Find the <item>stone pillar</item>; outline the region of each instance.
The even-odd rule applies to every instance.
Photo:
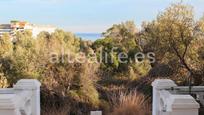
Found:
[[[169,88],[177,86],[174,82],[174,81],[167,79],[159,79],[155,80],[153,83],[152,81],[153,91],[153,95],[152,110],[152,115],[159,115],[159,110],[160,100],[160,96],[159,91],[163,89]]]
[[[27,92],[25,91],[31,92],[31,103],[30,101],[32,108],[31,106],[31,111],[32,115],[40,115],[40,89],[41,83],[39,81],[32,79],[23,79],[19,81],[18,81],[16,85],[14,85],[14,88],[15,92],[19,93],[22,92]]]

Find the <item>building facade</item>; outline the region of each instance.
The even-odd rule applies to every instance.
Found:
[[[18,31],[22,32],[27,30],[31,31],[34,38],[36,38],[39,33],[45,31],[51,33],[52,33],[58,28],[51,26],[39,25],[31,24],[27,22],[23,21],[11,21],[10,24],[0,24],[0,36],[1,36],[6,33],[8,33],[11,37],[11,38],[15,37],[16,32],[20,32]]]

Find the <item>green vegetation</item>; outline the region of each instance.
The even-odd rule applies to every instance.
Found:
[[[118,113],[129,111],[133,113],[140,113],[146,109],[141,106],[148,106],[145,100],[151,98],[151,82],[156,78],[171,78],[181,85],[187,85],[190,78],[193,85],[204,85],[204,16],[199,21],[195,20],[192,7],[180,3],[178,4],[173,4],[163,12],[158,15],[156,19],[150,22],[144,22],[140,30],[135,26],[134,22],[130,21],[124,22],[120,24],[116,24],[103,33],[105,39],[99,39],[94,42],[84,41],[69,32],[65,32],[62,30],[57,30],[51,34],[44,32],[40,33],[37,38],[32,38],[32,33],[28,31],[18,33],[12,42],[7,34],[3,35],[0,39],[0,88],[10,87],[18,80],[23,78],[30,79],[39,79],[42,83],[42,89],[41,93],[42,101],[42,115],[60,114],[81,115],[88,114],[92,110],[103,110],[106,114],[110,113],[118,115]],[[79,53],[84,59],[84,63],[80,63],[75,60],[71,63],[66,60],[79,57]],[[88,63],[94,54],[100,63]],[[146,56],[141,59],[141,52]],[[135,88],[141,95],[135,93]],[[140,58],[135,59],[135,55],[139,56]],[[152,51],[155,54],[147,54]],[[111,100],[116,96],[117,100]],[[126,92],[121,94],[117,92]],[[117,56],[121,54],[121,58]],[[53,60],[57,63],[52,63]],[[154,56],[155,61],[152,60]],[[131,105],[128,104],[132,101]]]

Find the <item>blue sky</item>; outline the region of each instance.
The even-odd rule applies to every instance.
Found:
[[[93,32],[102,32],[104,31],[113,24],[118,23],[129,20],[134,20],[138,26],[144,21],[149,21],[155,18],[158,13],[163,10],[167,7],[172,3],[180,1],[181,0],[0,0],[0,23],[9,23],[10,20],[23,20],[28,21],[32,23],[39,24],[46,24],[53,25],[66,30],[66,31],[79,32],[86,32],[84,33]],[[204,14],[204,0],[183,0],[184,2],[194,6],[195,13],[197,19]]]

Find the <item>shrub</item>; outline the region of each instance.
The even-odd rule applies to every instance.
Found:
[[[71,109],[73,114],[81,115],[81,113],[85,114],[94,109],[98,108],[99,104],[99,95],[95,87],[96,79],[97,74],[96,74],[98,66],[97,64],[84,63],[82,64],[74,62],[75,63],[64,63],[48,64],[48,66],[46,70],[45,69],[44,77],[42,80],[43,85],[42,96],[42,106],[46,108],[54,108],[58,107],[62,110],[65,105],[67,106]]]
[[[7,88],[8,86],[8,84],[7,79],[3,73],[0,73],[0,88]]]

